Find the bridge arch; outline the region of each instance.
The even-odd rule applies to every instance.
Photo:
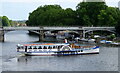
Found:
[[[25,30],[20,30],[22,31],[14,30],[16,31],[11,31],[4,34],[4,41],[7,42],[29,42],[38,41],[39,39],[39,37],[35,35],[31,35],[30,36],[29,31]],[[34,39],[31,39],[32,38]]]
[[[88,33],[94,31],[104,31],[107,32],[105,31],[110,32],[116,34],[118,34],[113,30],[83,30],[83,38],[85,38],[87,34]],[[88,35],[90,35],[89,33]],[[99,35],[99,34],[98,33],[98,35]]]
[[[85,34],[93,31],[108,31],[112,33],[116,34],[116,32],[112,30],[88,30],[84,32]]]

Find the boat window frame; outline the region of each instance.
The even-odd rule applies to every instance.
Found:
[[[43,46],[43,49],[47,49],[47,47],[45,46]]]
[[[32,49],[32,45],[31,47],[30,45],[28,49]]]
[[[42,47],[42,46],[39,46],[38,49],[44,49]],[[40,47],[41,47],[42,48],[40,48]]]
[[[25,47],[23,46],[21,46],[21,49],[25,49]]]
[[[52,49],[56,49],[56,46],[53,46]]]
[[[58,46],[58,49],[62,48],[60,47],[62,46]]]
[[[48,49],[52,49],[52,46],[48,46]]]
[[[33,49],[37,49],[37,46],[33,46]]]
[[[17,46],[17,49],[21,49],[21,47],[19,46]]]
[[[83,52],[83,50],[80,51]]]

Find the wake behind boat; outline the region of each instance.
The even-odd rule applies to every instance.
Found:
[[[58,56],[71,55],[75,55],[90,54],[94,54],[99,53],[99,46],[83,46],[75,45],[74,43],[70,44],[66,42],[68,41],[65,39],[65,43],[51,43],[37,44],[22,44],[24,45],[18,44],[17,47],[17,52],[24,54],[30,56],[28,55],[33,56]]]

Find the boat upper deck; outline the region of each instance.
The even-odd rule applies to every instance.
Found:
[[[18,44],[18,46],[54,46],[67,45],[71,45],[67,43],[45,43],[43,44],[25,44],[21,45],[23,44]]]

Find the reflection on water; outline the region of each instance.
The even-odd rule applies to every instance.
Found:
[[[17,62],[23,64],[25,63],[26,65],[28,61],[31,60],[31,56],[21,56],[17,58]]]
[[[6,42],[2,43],[3,48],[2,46],[2,61],[3,65],[2,67],[3,71],[117,71],[118,69],[118,47],[107,46],[100,46],[100,54],[81,55],[67,56],[59,56],[61,57],[55,56],[23,56],[19,56],[17,52],[16,51],[16,44],[20,43],[21,44],[27,43],[31,43],[35,42],[40,43],[36,41],[40,40],[39,39],[38,36],[34,36],[28,35],[28,32],[26,31],[14,31],[6,33],[5,37],[5,41]],[[47,38],[47,40],[52,40],[56,42],[57,42],[54,38],[52,39]],[[77,43],[83,45],[88,45],[88,43]],[[93,45],[95,45],[94,42]],[[41,43],[43,43],[42,41]],[[89,45],[91,45],[90,43]]]
[[[35,36],[31,35],[29,37],[29,32],[27,31],[11,31],[5,34],[5,42],[11,42],[9,43],[16,42],[16,43],[19,42],[17,43],[22,42],[34,42],[39,40],[38,36],[34,35]]]

